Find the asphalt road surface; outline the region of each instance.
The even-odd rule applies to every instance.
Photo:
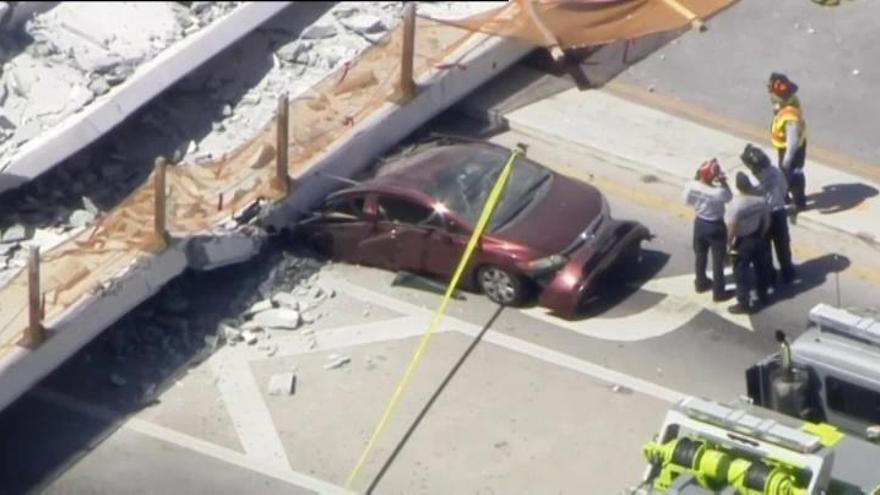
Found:
[[[732,317],[708,295],[692,294],[690,215],[680,203],[678,187],[592,162],[580,149],[505,134],[493,139],[503,144],[527,141],[531,158],[595,185],[607,193],[614,217],[639,219],[656,234],[633,277],[610,283],[582,319],[564,321],[538,308],[501,309],[476,293],[452,304],[396,414],[353,487],[361,492],[375,484],[375,493],[615,493],[636,483],[642,472],[641,446],[655,433],[670,402],[690,393],[727,401],[745,393],[744,368],[775,350],[772,331],[782,327],[794,338],[803,330],[808,310],[818,302],[855,306],[874,303],[880,282],[872,251],[846,238],[793,227],[794,252],[802,280],[754,317]],[[394,273],[335,263],[321,267],[319,282],[337,294],[323,303],[322,318],[305,330],[272,333],[273,353],[248,345],[222,346],[210,357],[183,350],[172,360],[130,357],[123,363],[108,356],[105,339],[94,342],[0,416],[0,493],[329,493],[342,486],[381,414],[441,298],[436,293],[392,285]],[[272,257],[263,257],[247,264],[192,277],[198,301],[190,310],[200,318],[228,316],[229,301],[254,291]],[[271,375],[294,370],[298,379],[294,395],[272,396],[265,390]],[[155,400],[143,400],[143,388],[156,384]],[[325,366],[342,356],[351,359],[336,370]],[[111,384],[111,372],[129,377],[125,384]]]

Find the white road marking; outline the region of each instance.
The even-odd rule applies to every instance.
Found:
[[[285,482],[323,494],[341,494],[348,493],[343,488],[292,470],[288,467],[284,469],[264,464],[238,452],[137,418],[129,418],[120,427],[182,447],[209,457]],[[33,395],[40,400],[107,423],[112,423],[120,418],[120,414],[99,406],[92,404],[43,388],[34,388]]]
[[[705,309],[744,329],[754,332],[754,328],[751,321],[751,317],[747,315],[733,315],[726,309],[735,303],[735,299],[721,303],[713,303],[711,291],[698,295],[694,290],[692,273],[675,276],[652,279],[642,285],[642,289],[672,295],[680,295],[685,294],[688,299],[700,305]],[[725,277],[729,280],[732,276],[732,267],[725,267]],[[735,284],[727,284],[727,290],[735,290]]]
[[[285,450],[268,409],[249,366],[249,361],[238,353],[236,348],[220,348],[208,361],[216,379],[216,384],[243,447],[248,457],[265,465],[273,466],[277,469],[291,469]]]
[[[620,317],[607,317],[601,316],[580,320],[567,320],[554,316],[545,308],[534,308],[519,310],[524,314],[557,326],[565,328],[586,336],[611,341],[638,341],[658,337],[672,332],[680,328],[705,309],[738,326],[754,332],[750,317],[746,315],[735,315],[728,312],[727,307],[736,301],[717,303],[713,302],[711,292],[697,294],[693,287],[693,275],[685,274],[676,276],[653,279],[643,284],[642,290],[663,294],[664,298],[651,308],[631,315]],[[725,271],[726,279],[732,275],[732,269],[726,266]],[[735,289],[735,285],[727,284],[728,291]]]
[[[485,337],[487,341],[504,348],[562,367],[596,378],[609,383],[622,385],[635,391],[668,402],[674,402],[686,396],[685,394],[633,376],[607,368],[603,366],[543,347],[533,343],[495,331],[488,330]],[[334,286],[352,296],[369,301],[374,304],[382,305],[390,299],[393,303],[394,310],[405,314],[418,315],[432,312],[401,300],[395,299],[340,279],[335,279]],[[480,326],[446,315],[443,319],[443,327],[474,337],[481,331]]]

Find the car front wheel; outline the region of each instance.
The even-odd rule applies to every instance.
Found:
[[[504,269],[493,266],[484,266],[478,272],[478,284],[480,289],[493,301],[502,305],[509,306],[515,306],[521,304],[524,297],[525,287],[522,279],[518,276]]]

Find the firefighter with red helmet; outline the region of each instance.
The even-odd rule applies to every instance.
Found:
[[[732,192],[717,160],[713,159],[702,164],[696,172],[694,180],[688,182],[685,186],[683,197],[686,204],[693,207],[696,214],[693,231],[693,247],[695,254],[695,289],[699,294],[712,288],[714,301],[719,302],[730,299],[731,295],[725,290],[724,267],[727,245],[727,228],[724,220],[725,206],[732,198]],[[712,254],[712,280],[706,276],[709,250]]]

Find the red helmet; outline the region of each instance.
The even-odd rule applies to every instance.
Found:
[[[721,175],[721,168],[719,164],[716,159],[712,159],[703,163],[699,169],[699,176],[702,181],[707,183],[711,182]]]
[[[773,72],[771,75],[768,84],[768,88],[769,92],[778,97],[783,99],[787,99],[792,95],[797,92],[798,86],[783,74]]]

